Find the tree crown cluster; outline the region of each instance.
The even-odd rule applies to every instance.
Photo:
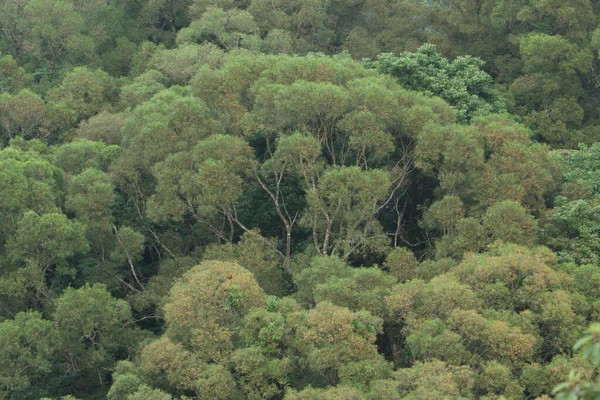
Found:
[[[0,0],[0,397],[8,399],[157,399],[491,399],[595,399],[600,394],[600,287],[600,111],[597,90],[600,83],[600,9],[591,1],[245,0],[144,0],[138,1]]]

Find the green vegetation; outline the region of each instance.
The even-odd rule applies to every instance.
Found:
[[[600,50],[599,5],[589,1],[251,0],[96,0],[0,0],[0,399],[106,399],[113,400],[256,399],[291,400],[352,399],[600,399],[600,151]]]

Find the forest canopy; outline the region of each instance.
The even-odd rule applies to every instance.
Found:
[[[248,0],[144,0],[138,1],[0,0],[0,399],[107,399],[111,400],[260,399],[583,399],[600,399],[600,110],[599,106],[600,8],[592,1]]]

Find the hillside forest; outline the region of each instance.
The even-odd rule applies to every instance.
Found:
[[[600,1],[581,0],[0,0],[0,399],[217,400],[279,400],[600,399]]]

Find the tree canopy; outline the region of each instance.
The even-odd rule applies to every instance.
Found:
[[[106,399],[112,400],[257,399],[572,399],[598,398],[600,290],[600,113],[598,105],[600,39],[599,6],[591,1],[245,0],[0,0],[0,399]]]

